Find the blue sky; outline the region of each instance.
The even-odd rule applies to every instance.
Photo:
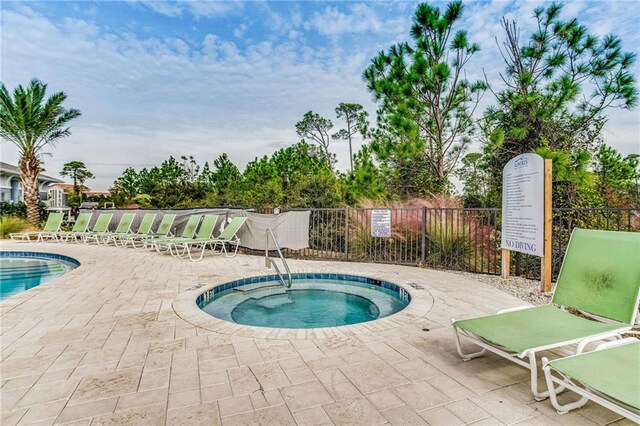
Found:
[[[83,116],[73,122],[72,135],[50,150],[53,155],[44,159],[48,174],[57,175],[65,161],[83,160],[98,177],[88,185],[104,191],[129,164],[137,168],[158,163],[169,156],[194,155],[199,162],[211,161],[225,151],[241,167],[256,157],[297,142],[294,125],[310,108],[334,120],[336,131],[340,124],[332,111],[341,102],[361,102],[374,117],[376,108],[360,76],[374,54],[398,41],[406,40],[416,2],[237,2],[153,1],[1,2],[1,80],[11,89],[36,77],[48,83],[50,91],[65,91],[69,97],[66,105],[81,109]],[[469,63],[468,78],[481,78],[484,69],[494,89],[500,89],[499,72],[504,69],[494,38],[503,34],[499,24],[502,16],[519,21],[524,39],[533,26],[532,10],[544,1],[467,1],[461,25],[483,49]],[[564,16],[576,16],[598,36],[613,32],[622,38],[624,49],[638,53],[640,42],[638,7],[632,1],[572,1],[567,3]],[[640,152],[640,117],[637,111],[614,110],[605,132],[605,139],[623,153]],[[348,165],[348,148],[345,143],[333,142],[332,149],[338,156],[340,169]],[[2,143],[2,161],[17,162],[17,152],[10,146]],[[484,105],[494,102],[489,93],[483,99]],[[447,2],[433,2],[443,7]]]

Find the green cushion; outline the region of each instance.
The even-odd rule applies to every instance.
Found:
[[[207,240],[211,239],[214,229],[218,219],[218,215],[205,215],[199,228],[195,238],[199,240]]]
[[[583,354],[553,361],[549,364],[553,369],[591,389],[636,410],[640,410],[640,342],[637,342],[607,349]]]
[[[614,330],[621,329],[621,324],[606,324],[586,319],[569,313],[553,305],[545,305],[522,310],[459,321],[455,321],[453,325],[477,336],[490,343],[522,355],[528,350],[536,348],[559,344]]]
[[[195,234],[198,225],[202,216],[202,215],[195,214],[190,216],[183,230],[181,237],[184,238],[192,238]]]
[[[64,212],[53,212],[49,214],[42,232],[57,232],[62,224],[64,217]]]
[[[232,220],[223,230],[217,238],[217,240],[222,241],[230,240],[235,237],[240,228],[243,226],[247,219],[247,217],[237,217],[232,219]]]
[[[142,220],[135,234],[139,234],[146,235],[151,231],[151,229],[156,217],[156,213],[148,213],[144,215]]]
[[[80,213],[77,218],[75,223],[72,229],[71,233],[76,232],[84,232],[87,230],[90,220],[92,216],[92,213]]]
[[[93,227],[92,232],[106,232],[108,229],[108,227],[113,216],[113,214],[111,213],[100,213]]]
[[[134,213],[124,213],[121,217],[118,225],[115,231],[113,232],[121,234],[128,233],[135,218],[136,214]]]
[[[640,233],[574,229],[565,256],[552,302],[559,305],[566,306],[631,325],[640,289]]]
[[[155,233],[157,235],[165,235],[169,233],[170,231],[176,216],[176,214],[164,214],[160,223]]]

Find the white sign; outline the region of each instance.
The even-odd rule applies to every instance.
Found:
[[[536,154],[523,154],[511,159],[505,166],[503,170],[502,217],[502,239],[501,248],[543,257],[544,235],[544,159]]]
[[[391,210],[387,209],[381,209],[377,210],[372,210],[371,217],[371,235],[374,237],[387,237],[387,238],[391,236]]]

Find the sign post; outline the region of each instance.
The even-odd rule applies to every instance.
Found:
[[[382,237],[387,238],[391,237],[391,209],[374,209],[371,213],[371,233],[372,237]]]
[[[552,229],[553,223],[552,200],[552,159],[545,159],[544,166],[544,249],[544,253],[541,262],[541,291],[546,292],[551,291],[552,269]]]
[[[511,259],[510,258],[510,250],[506,249],[501,249],[502,274],[502,278],[506,280],[508,280],[510,276]]]
[[[510,273],[510,252],[515,251],[541,257],[543,261],[542,282],[542,290],[550,289],[551,233],[551,160],[545,160],[537,154],[529,153],[514,157],[506,164],[503,170],[502,221],[502,277],[508,280]]]

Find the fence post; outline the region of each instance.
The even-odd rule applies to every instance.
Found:
[[[423,206],[422,208],[421,237],[421,261],[423,266],[425,265],[426,261],[426,226],[427,208]]]
[[[345,261],[348,261],[348,250],[349,230],[349,207],[345,207],[345,244],[344,253]]]

